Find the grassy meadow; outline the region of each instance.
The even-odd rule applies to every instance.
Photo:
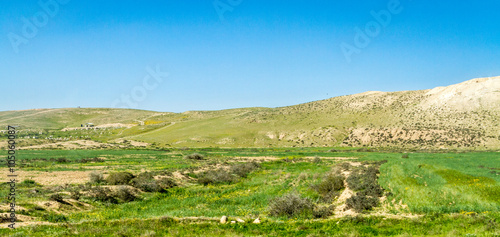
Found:
[[[26,236],[203,236],[209,233],[214,236],[310,236],[445,235],[495,236],[500,234],[498,226],[500,206],[500,158],[497,152],[443,153],[409,153],[361,152],[365,150],[316,148],[236,149],[207,148],[201,149],[129,150],[19,150],[18,167],[22,173],[17,192],[19,209],[17,213],[23,216],[22,221],[33,224],[39,222],[44,224],[23,226],[14,230],[0,229],[0,235]],[[348,187],[353,187],[348,175],[359,171],[371,166],[378,174],[375,183],[382,188],[379,196],[368,194],[368,199],[376,199],[374,206],[355,212],[341,200]],[[292,193],[299,197],[292,206],[305,206],[297,212],[287,209],[281,214],[275,210],[278,197],[287,197]],[[322,192],[328,173],[345,179],[348,185]],[[124,182],[109,178],[126,171],[131,177]],[[68,171],[82,176],[67,183],[63,177]],[[240,218],[243,222],[223,224],[218,223],[222,216],[227,216],[229,222]],[[357,195],[372,189],[367,186],[356,191]],[[4,182],[1,195],[7,197],[8,191]],[[91,175],[102,175],[101,181],[92,180]],[[2,206],[6,206],[8,200],[2,199]],[[260,224],[251,223],[259,218]],[[191,154],[200,154],[190,159]]]

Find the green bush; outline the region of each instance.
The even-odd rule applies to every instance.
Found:
[[[134,175],[128,172],[120,172],[116,173],[112,173],[106,178],[106,182],[111,185],[124,185],[129,183],[134,177]]]
[[[43,216],[43,219],[49,222],[65,222],[69,219],[67,217],[61,214],[50,213]]]
[[[278,197],[270,201],[269,207],[270,215],[273,216],[285,216],[290,218],[296,216],[302,216],[306,217],[312,215],[315,205],[307,198],[301,198],[298,194],[294,193],[290,193],[280,197]]]
[[[57,161],[57,163],[70,163],[71,161],[69,159],[65,158],[58,158]]]
[[[33,180],[29,179],[26,179],[24,180],[20,183],[28,186],[36,184],[37,183]]]
[[[185,159],[198,160],[204,160],[204,156],[198,153],[192,153],[194,154],[187,155],[184,157]]]

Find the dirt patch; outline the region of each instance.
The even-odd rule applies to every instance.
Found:
[[[277,157],[267,156],[259,156],[257,157],[236,157],[232,158],[235,160],[242,161],[273,161],[281,159]]]
[[[103,146],[111,146],[110,144],[102,143],[97,142],[89,140],[76,140],[74,141],[70,141],[58,142],[46,144],[29,146],[23,147],[19,147],[19,149],[53,149],[57,148],[74,149],[86,149],[97,148]]]
[[[89,174],[93,171],[55,171],[51,172],[35,171],[21,171],[17,171],[17,180],[21,182],[27,179],[35,180],[34,181],[43,185],[52,185],[75,184],[81,184],[85,183],[89,181]],[[7,175],[9,174],[8,170],[0,170],[0,182],[7,182]]]
[[[359,158],[356,157],[319,157],[319,158],[327,160],[340,160],[338,161],[345,160],[354,160]],[[303,158],[309,159],[313,159],[316,157],[312,156],[308,156]]]

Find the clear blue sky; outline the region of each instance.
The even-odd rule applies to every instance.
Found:
[[[390,91],[425,89],[453,84],[474,78],[500,75],[500,2],[495,0],[473,1],[421,1],[399,0],[401,13],[390,13],[392,20],[378,31],[373,24],[371,41],[347,60],[341,48],[342,42],[355,47],[356,27],[362,29],[375,19],[370,12],[388,11],[389,0],[365,1],[348,0],[328,1],[303,1],[219,0],[219,13],[226,7],[222,18],[214,6],[214,0],[112,1],[70,1],[65,4],[49,5],[48,12],[36,1],[0,0],[0,67],[3,97],[0,110],[13,110],[43,108],[124,106],[114,103],[123,96],[135,94],[134,108],[161,111],[181,112],[189,110],[210,110],[243,107],[279,107],[371,90]],[[143,80],[148,74],[147,66],[154,70],[157,66],[169,75],[153,89],[143,87]],[[27,25],[35,23],[37,31],[33,33]],[[157,83],[151,77],[148,81],[150,86]]]

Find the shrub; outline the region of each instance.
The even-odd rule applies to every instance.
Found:
[[[90,182],[93,183],[100,183],[104,182],[103,174],[102,173],[97,171],[94,171],[89,174]]]
[[[321,159],[319,156],[315,156],[312,161],[312,163],[318,164],[321,163],[322,160]]]
[[[50,213],[43,216],[43,219],[49,222],[66,222],[68,220],[67,217],[61,214]]]
[[[57,163],[70,163],[70,160],[66,158],[58,158],[57,161]]]
[[[350,163],[346,162],[344,162],[338,165],[344,170],[349,171],[351,168],[352,167]]]
[[[120,172],[116,173],[112,173],[106,178],[106,182],[111,185],[124,185],[129,183],[134,177],[134,175],[128,172]]]
[[[360,168],[352,172],[350,176],[346,179],[347,183],[351,189],[357,191],[362,190],[369,186],[369,185],[374,184],[378,185],[377,182],[377,173],[379,172],[376,168],[372,167],[367,167],[369,168]]]
[[[184,157],[185,159],[198,160],[204,160],[204,156],[198,153],[192,153],[194,154],[187,155]]]
[[[314,205],[309,199],[300,197],[298,194],[293,193],[289,193],[281,197],[278,197],[272,200],[271,201],[269,207],[271,216],[285,216],[290,218],[294,216],[309,216],[313,214]]]
[[[339,152],[335,149],[330,149],[329,152]]]
[[[145,172],[140,174],[135,178],[130,181],[130,182],[133,186],[145,192],[163,192],[167,189],[174,187],[176,184],[172,179],[168,178],[163,178],[158,180],[154,179],[154,174],[150,172]]]
[[[134,201],[138,198],[134,194],[130,189],[129,187],[125,186],[121,186],[116,190],[115,195],[116,197],[120,199],[124,202],[129,202]]]
[[[70,191],[70,197],[75,200],[79,200],[81,196],[81,193],[78,191],[80,190],[74,189]]]
[[[409,155],[408,154],[404,154],[403,153],[402,158],[408,159],[409,157]]]
[[[89,194],[95,201],[107,202],[112,203],[118,203],[116,199],[111,195],[110,196],[111,191],[109,188],[105,188],[98,186],[90,189]]]
[[[260,164],[256,162],[252,162],[248,163],[242,163],[234,165],[231,167],[230,172],[240,177],[247,177],[248,174],[257,169],[260,168]]]
[[[24,181],[20,183],[26,185],[28,186],[31,186],[37,183],[33,180],[29,179],[24,179],[26,180],[22,180]]]
[[[313,209],[313,216],[316,218],[325,218],[332,215],[335,208],[335,206],[331,205],[329,206],[318,206]]]
[[[226,183],[230,183],[236,180],[236,177],[229,172],[223,169],[219,169],[215,170],[211,170],[198,174],[198,183],[205,185],[212,184]]]
[[[353,196],[346,200],[346,205],[348,208],[352,208],[357,212],[361,212],[365,210],[370,210],[374,207],[378,205],[378,198],[370,197],[364,195],[360,195],[358,194]]]
[[[64,203],[63,197],[59,194],[54,194],[50,196],[49,199],[49,200],[54,201],[61,203]]]
[[[358,194],[375,197],[381,197],[383,193],[384,190],[376,183],[375,183],[371,182],[373,183],[368,183],[363,186],[363,190],[358,192]]]
[[[315,190],[323,197],[323,201],[328,202],[332,202],[335,197],[339,195],[339,191],[345,187],[344,185],[344,181],[345,177],[342,175],[336,172],[331,172],[327,174],[326,174],[321,181],[317,184],[311,187]]]

